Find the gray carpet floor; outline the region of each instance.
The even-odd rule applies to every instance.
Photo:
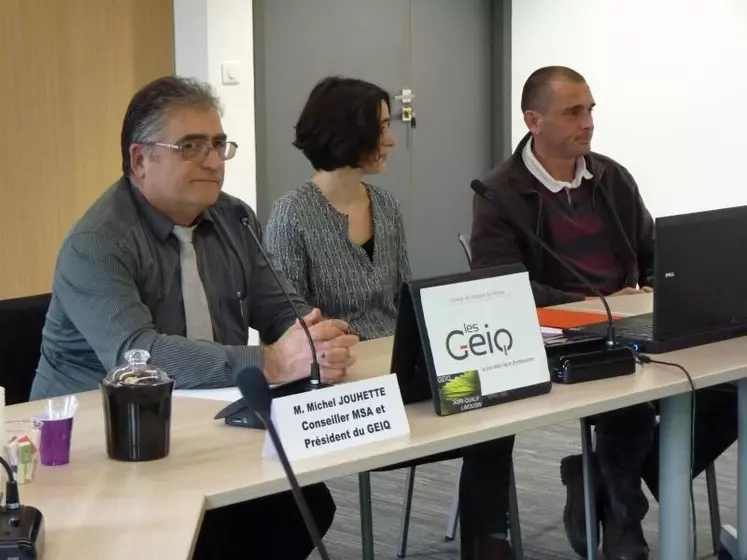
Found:
[[[565,537],[562,526],[562,511],[565,499],[565,490],[559,479],[559,460],[567,454],[580,452],[579,423],[569,423],[521,434],[517,437],[514,460],[525,560],[554,560],[576,558]],[[409,559],[459,560],[458,538],[450,543],[444,539],[447,518],[452,499],[459,467],[457,460],[418,467],[416,476],[407,553]],[[405,470],[371,474],[372,484],[375,554],[376,559],[396,559],[405,480]],[[329,481],[329,486],[337,504],[337,513],[332,527],[325,538],[330,556],[336,560],[357,560],[361,558],[357,475]],[[716,465],[719,487],[721,522],[736,526],[736,444],[719,459]],[[701,475],[694,484],[697,519],[698,558],[713,557],[705,479]],[[658,560],[658,508],[655,501],[650,500],[651,506],[643,528],[652,551],[651,560]]]

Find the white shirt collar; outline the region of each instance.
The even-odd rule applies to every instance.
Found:
[[[522,151],[522,158],[525,165],[532,175],[536,177],[547,189],[554,193],[558,193],[565,189],[574,189],[580,186],[584,179],[590,179],[594,176],[588,171],[585,158],[581,157],[577,158],[575,177],[571,182],[558,181],[552,177],[537,159],[531,148],[533,139],[529,138]]]

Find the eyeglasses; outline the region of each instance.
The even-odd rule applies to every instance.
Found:
[[[172,144],[157,142],[139,142],[140,144],[161,147],[173,150],[179,152],[185,161],[202,163],[208,156],[213,149],[223,161],[231,159],[235,156],[238,147],[238,143],[227,141],[220,141],[213,143],[201,141],[188,141],[180,144]]]

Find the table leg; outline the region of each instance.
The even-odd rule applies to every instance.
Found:
[[[743,379],[737,382],[738,390],[738,469],[737,487],[738,531],[737,535],[738,543],[738,558],[741,560],[747,560],[747,413],[745,412],[747,405],[747,379]]]
[[[362,557],[363,560],[374,560],[373,528],[370,477],[369,471],[359,473],[359,491],[360,511],[361,527]]]
[[[747,414],[744,409],[747,405],[747,378],[737,382],[738,394],[738,448],[737,499],[737,529],[729,525],[724,525],[721,530],[720,538],[721,554],[735,560],[747,559],[747,537],[742,535],[747,535]]]
[[[660,552],[661,560],[685,560],[692,557],[692,538],[690,496],[691,472],[691,396],[689,392],[663,399],[660,404],[660,459],[659,482],[659,502]]]

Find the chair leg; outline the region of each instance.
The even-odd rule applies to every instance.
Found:
[[[721,523],[719,501],[715,467],[712,462],[705,470],[709,508],[712,542],[714,554],[718,556],[720,545]]]
[[[596,560],[597,556],[597,536],[595,492],[594,493],[595,483],[593,479],[593,471],[591,467],[591,455],[594,442],[592,438],[591,426],[587,418],[580,419],[581,430],[582,448],[583,482],[584,480],[584,500],[586,524],[587,548],[587,560]]]
[[[445,540],[450,541],[454,541],[459,520],[459,514],[460,508],[459,494],[461,471],[461,464],[460,466],[460,471],[457,477],[451,507],[447,521],[446,529]]]
[[[370,471],[359,473],[359,495],[360,507],[362,560],[374,560],[374,545],[373,541],[372,512],[370,476]]]
[[[408,467],[405,481],[405,500],[403,507],[397,557],[403,559],[406,555],[406,551],[413,494],[416,467]]]
[[[510,540],[514,554],[517,560],[523,560],[524,556],[519,514],[518,501],[516,488],[514,467],[512,461],[511,465],[509,495],[509,522]]]

